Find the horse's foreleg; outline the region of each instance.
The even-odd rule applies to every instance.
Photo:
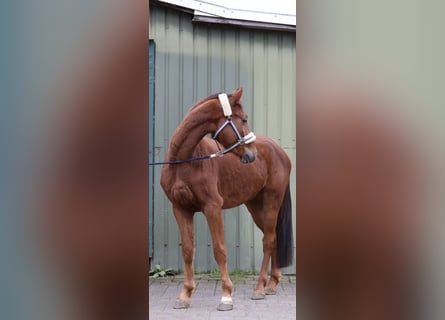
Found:
[[[182,252],[184,267],[184,281],[183,288],[174,307],[176,309],[189,308],[192,294],[195,288],[193,264],[194,252],[194,232],[193,217],[194,213],[189,211],[174,207],[174,214],[180,231]]]
[[[232,293],[233,285],[229,276],[227,268],[227,256],[225,243],[224,236],[224,225],[222,215],[222,209],[213,207],[204,211],[211,234],[212,238],[214,254],[215,259],[219,267],[221,274],[222,287],[223,293],[222,297],[221,302],[218,307],[218,310],[223,311],[232,310],[233,308]]]

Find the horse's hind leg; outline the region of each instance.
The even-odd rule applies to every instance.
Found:
[[[264,233],[264,225],[263,204],[262,199],[258,197],[258,198],[246,203],[246,207],[247,207],[257,227]],[[251,298],[255,300],[261,299],[265,299],[265,294],[264,289],[266,285],[267,281],[267,266],[265,274],[262,267],[261,269],[254,292]],[[264,263],[264,255],[263,257],[263,265]],[[264,236],[263,238],[263,244],[264,242]]]
[[[174,306],[175,309],[183,309],[189,307],[192,294],[195,288],[193,264],[194,252],[194,229],[193,218],[194,212],[188,211],[174,206],[173,210],[180,231],[182,252],[184,267],[184,281],[183,288]]]
[[[278,263],[278,251],[276,246],[273,252],[271,260],[272,260],[271,273],[270,277],[265,289],[265,293],[268,295],[275,295],[276,293],[276,287],[280,281],[281,277],[281,270]]]
[[[227,256],[224,235],[224,226],[221,207],[213,206],[208,206],[204,211],[211,234],[212,238],[215,259],[219,267],[221,273],[221,277],[223,294],[221,301],[217,309],[221,311],[227,311],[233,309],[232,293],[233,285],[229,276],[227,268]]]
[[[265,293],[267,293],[265,286],[266,286],[268,268],[269,268],[270,261],[273,256],[274,251],[276,251],[276,244],[277,244],[275,231],[276,225],[276,214],[274,214],[275,210],[272,208],[265,212],[265,216],[263,228],[264,229],[263,244],[263,258],[259,277],[258,281],[253,298],[263,298]],[[268,284],[273,285],[273,282]],[[258,295],[258,297],[255,296]]]
[[[279,281],[281,276],[281,272],[278,266],[277,255],[277,251],[276,228],[278,212],[280,207],[278,203],[275,206],[273,200],[275,197],[271,194],[267,195],[263,193],[260,197],[249,202],[246,205],[256,225],[263,233],[263,258],[257,284],[254,292],[251,298],[255,300],[264,299],[266,294],[274,294],[276,289],[275,288]],[[267,273],[271,259],[272,259],[272,269],[271,278],[268,283]]]

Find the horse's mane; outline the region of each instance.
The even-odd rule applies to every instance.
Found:
[[[195,105],[191,107],[189,111],[191,111],[197,107],[205,102],[206,102],[213,99],[218,98],[218,95],[222,92],[214,94],[213,94],[209,96],[208,97],[203,99],[195,104]],[[228,98],[229,98],[233,95],[231,94],[227,94]]]

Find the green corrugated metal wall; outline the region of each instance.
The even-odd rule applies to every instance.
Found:
[[[295,145],[296,63],[295,33],[247,29],[225,28],[214,25],[200,25],[192,23],[192,15],[172,9],[152,5],[150,9],[150,38],[156,43],[155,80],[155,134],[154,139],[155,161],[162,161],[173,132],[190,108],[195,102],[214,93],[225,91],[230,93],[239,86],[244,87],[243,105],[249,116],[249,125],[255,133],[267,135],[274,139],[285,149],[292,160],[294,166],[291,179],[292,197],[295,204]],[[246,208],[244,206],[231,210],[225,210],[224,217],[229,269],[254,269],[259,270],[262,256],[262,234],[255,226]],[[176,269],[183,269],[179,233],[172,211],[172,207],[159,184],[161,167],[154,168],[154,251],[153,262]],[[211,239],[204,216],[199,212],[195,216],[195,267],[197,271],[209,271],[217,267],[213,257]],[[283,269],[283,273],[295,273],[295,265]],[[295,228],[295,205],[293,222]]]

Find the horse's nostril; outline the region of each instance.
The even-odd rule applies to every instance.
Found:
[[[255,161],[256,156],[255,155],[253,152],[247,151],[248,152],[244,153],[243,157],[241,158],[241,162],[244,163],[250,163],[254,161]]]

